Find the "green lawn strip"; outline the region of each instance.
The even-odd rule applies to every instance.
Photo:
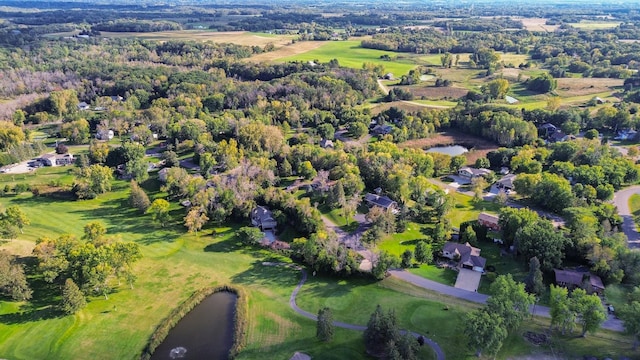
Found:
[[[441,268],[434,265],[421,265],[418,267],[408,269],[408,271],[414,274],[418,275],[427,279],[431,280],[447,285],[452,286],[455,284],[458,273],[452,269],[446,268]]]
[[[389,51],[362,48],[359,41],[334,41],[327,42],[318,48],[298,55],[283,58],[278,60],[279,62],[294,61],[311,61],[328,62],[333,59],[337,59],[340,65],[352,68],[361,69],[364,62],[366,62],[384,66],[385,72],[390,72],[397,76],[403,75],[417,66],[408,56]],[[387,61],[380,59],[382,55],[387,55],[396,60]]]
[[[640,227],[637,225],[640,224],[640,194],[633,194],[629,199],[629,208],[632,215],[634,219],[634,221],[636,225],[636,230],[640,230]]]

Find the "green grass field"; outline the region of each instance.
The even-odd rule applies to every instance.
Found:
[[[386,72],[390,72],[398,77],[406,73],[417,66],[408,56],[403,54],[389,51],[362,48],[359,41],[334,41],[332,42],[327,42],[318,48],[298,55],[278,59],[279,62],[294,61],[311,61],[328,62],[333,59],[338,59],[340,65],[343,66],[360,69],[365,62],[371,63],[384,66]],[[397,59],[390,61],[385,61],[380,58],[383,54]]]

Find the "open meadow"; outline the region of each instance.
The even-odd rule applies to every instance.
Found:
[[[272,60],[281,62],[292,61],[313,61],[328,62],[333,59],[338,59],[340,65],[347,67],[360,69],[365,62],[383,66],[386,72],[391,72],[397,77],[406,74],[410,70],[416,67],[417,65],[412,57],[406,54],[372,49],[362,48],[359,41],[331,41],[329,42],[323,42],[321,46],[307,52],[295,55]],[[384,60],[380,57],[384,55],[390,56],[393,60]]]

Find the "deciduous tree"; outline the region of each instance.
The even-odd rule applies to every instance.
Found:
[[[497,316],[483,309],[468,313],[464,321],[464,325],[463,332],[467,341],[468,347],[476,351],[476,356],[481,356],[483,351],[491,355],[495,355],[500,349],[508,334],[507,329],[501,316]]]
[[[146,213],[151,214],[152,218],[154,222],[159,223],[164,227],[166,222],[169,218],[169,210],[170,206],[169,202],[163,199],[157,199],[153,201],[153,202],[147,210]]]

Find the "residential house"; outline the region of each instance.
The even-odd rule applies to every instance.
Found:
[[[567,288],[571,290],[577,288],[581,288],[585,290],[589,293],[596,293],[600,295],[604,294],[604,286],[600,277],[587,271],[568,270],[554,269],[556,284]]]
[[[114,131],[112,130],[100,130],[96,133],[95,137],[96,139],[101,140],[110,140],[114,138]]]
[[[516,178],[516,174],[509,174],[507,175],[506,175],[496,182],[496,186],[498,189],[502,189],[506,191],[510,191],[514,189],[514,185],[513,183]]]
[[[463,244],[451,242],[446,242],[442,251],[442,256],[451,260],[458,261],[458,267],[484,273],[484,268],[486,264],[486,259],[480,256],[481,249],[473,247],[468,243]]]
[[[482,225],[495,231],[500,231],[499,218],[498,216],[482,212],[478,216],[478,222]]]
[[[69,165],[74,163],[74,158],[72,154],[66,153],[68,154],[46,154],[41,157],[40,160],[45,166],[60,166]]]
[[[262,206],[258,206],[252,210],[251,215],[251,221],[252,225],[258,227],[263,231],[272,230],[276,230],[277,224],[276,220],[273,217],[273,213],[266,207]]]
[[[539,132],[539,135],[544,138],[547,138],[553,134],[557,132],[557,130],[558,130],[556,126],[550,123],[545,123],[538,128]]]
[[[488,176],[492,174],[492,171],[488,169],[482,168],[478,169],[469,167],[463,167],[458,170],[458,174],[459,176],[471,179],[479,177],[484,177]]]
[[[90,109],[90,105],[85,102],[81,102],[77,104],[78,109],[81,110],[88,110]]]
[[[158,178],[160,182],[166,183],[167,179],[168,172],[169,168],[162,168],[158,173]]]
[[[324,139],[323,138],[320,142],[320,146],[323,148],[334,148],[334,145],[332,140]]]
[[[376,125],[371,131],[373,134],[378,135],[383,135],[390,134],[392,131],[392,126],[388,125]]]
[[[367,193],[364,199],[369,206],[370,207],[379,207],[385,210],[390,210],[394,213],[398,212],[397,206],[397,202],[394,201],[386,196],[379,195],[370,193]]]

